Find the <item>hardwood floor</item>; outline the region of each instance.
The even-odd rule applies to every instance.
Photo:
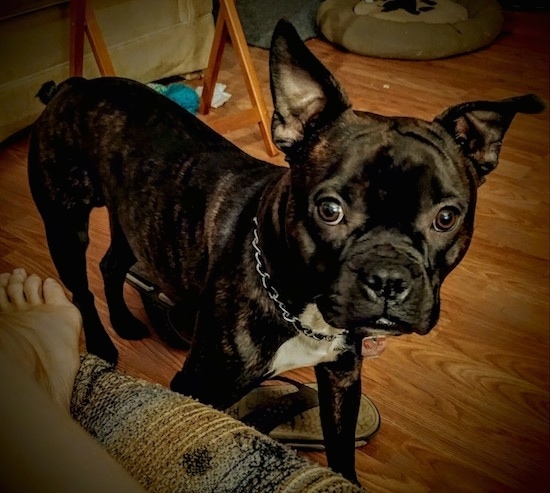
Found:
[[[357,465],[362,484],[371,492],[544,492],[550,489],[549,430],[549,111],[539,115],[517,115],[505,139],[499,166],[480,189],[476,230],[468,255],[443,286],[441,322],[428,337],[408,336],[393,340],[381,358],[365,362],[363,373],[363,389],[379,407],[383,426],[371,443],[357,451]],[[385,114],[410,115],[430,119],[451,105],[467,100],[500,98],[534,92],[549,102],[549,13],[507,13],[504,33],[489,47],[468,55],[442,60],[422,62],[383,60],[347,54],[319,39],[308,41],[308,45],[344,85],[355,107]],[[46,248],[42,224],[30,198],[26,175],[26,136],[4,144],[0,150],[0,272],[23,266],[42,275],[57,275]],[[120,368],[131,374],[166,385],[183,360],[185,353],[169,349],[154,336],[139,342],[115,340],[120,352]],[[97,264],[109,244],[105,210],[97,210],[92,217],[89,256],[91,282],[105,325],[108,321]],[[225,52],[219,79],[234,96],[224,107],[214,111],[206,120],[249,106],[241,76],[230,49]],[[258,130],[252,127],[228,135],[237,145],[267,160]],[[251,50],[268,101],[267,51]],[[137,294],[128,286],[127,299],[136,314],[145,317]],[[305,382],[313,379],[311,368],[293,373]],[[315,461],[325,462],[323,452],[308,453]],[[280,164],[284,161],[280,155],[271,161]]]

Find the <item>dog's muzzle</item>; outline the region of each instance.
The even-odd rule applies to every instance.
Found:
[[[398,335],[414,332],[425,335],[435,324],[438,312],[437,302],[433,287],[425,268],[420,253],[407,245],[391,244],[387,241],[350,253],[336,281],[330,289],[330,294],[317,300],[320,309],[328,323],[335,326],[343,327],[362,335]]]

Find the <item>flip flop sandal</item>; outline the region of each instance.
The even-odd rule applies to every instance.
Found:
[[[304,384],[285,377],[278,376],[271,379],[285,381],[286,384],[261,386],[254,389],[237,403],[225,411],[229,414],[248,425],[252,426],[280,442],[296,448],[314,450],[324,450],[324,443],[318,408],[317,384],[313,383]],[[367,397],[362,394],[357,425],[355,445],[359,447],[367,444],[380,428],[380,415],[374,403]]]

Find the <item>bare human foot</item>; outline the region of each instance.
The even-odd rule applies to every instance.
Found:
[[[27,275],[24,269],[15,269],[12,274],[6,273],[0,274],[0,351],[18,365],[61,405],[68,410],[74,381],[79,365],[79,341],[82,325],[81,314],[67,297],[62,287],[55,279],[48,278],[43,281],[37,274]]]

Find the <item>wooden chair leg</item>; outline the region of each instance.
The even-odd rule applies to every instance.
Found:
[[[277,155],[278,151],[271,139],[270,118],[252,61],[242,26],[240,22],[234,0],[220,0],[220,5],[213,44],[207,70],[205,75],[203,91],[199,111],[206,115],[209,111],[225,45],[228,35],[231,39],[241,68],[252,105],[251,109],[212,122],[212,126],[218,131],[223,132],[257,123],[261,133],[267,153],[271,156]]]
[[[70,7],[71,28],[70,39],[70,50],[69,71],[71,76],[82,76],[83,72],[84,38],[85,33],[89,41],[92,51],[100,72],[101,76],[114,76],[115,74],[110,56],[100,28],[92,8],[87,0],[72,0]]]

